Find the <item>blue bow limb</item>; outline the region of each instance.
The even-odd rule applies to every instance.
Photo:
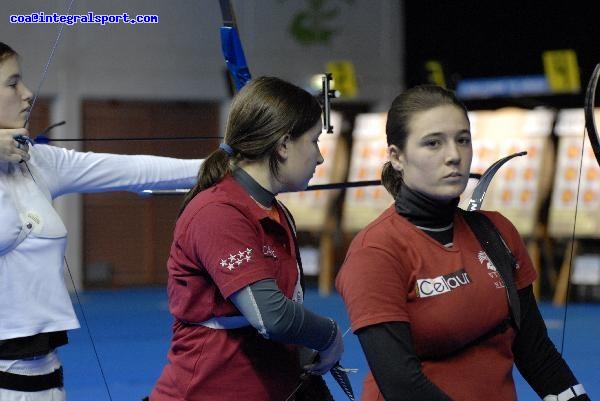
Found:
[[[235,84],[237,90],[240,90],[251,78],[250,72],[248,67],[246,61],[239,35],[235,27],[229,26],[224,26],[220,28],[222,50],[227,67]]]

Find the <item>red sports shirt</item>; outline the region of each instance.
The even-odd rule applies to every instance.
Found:
[[[168,286],[170,311],[175,317],[169,360],[150,397],[151,401],[283,401],[293,392],[301,373],[295,347],[265,339],[252,327],[229,330],[212,329],[182,322],[202,322],[217,316],[239,315],[238,309],[226,298],[243,287],[262,279],[273,278],[287,297],[292,298],[298,277],[298,271],[293,239],[283,212],[276,206],[281,224],[269,217],[269,212],[261,208],[232,177],[228,176],[223,181],[197,195],[188,205],[177,222],[168,262]]]
[[[488,332],[510,316],[506,292],[499,274],[460,214],[455,215],[453,246],[446,248],[398,214],[392,206],[356,236],[351,245],[336,283],[348,310],[353,331],[375,324],[387,322],[409,322],[415,349],[422,362],[422,369],[425,375],[453,399],[464,401],[507,401],[517,399],[512,377],[513,359],[511,348],[515,335],[512,328],[474,346],[467,345]],[[499,213],[485,212],[498,228],[518,261],[515,281],[518,288],[526,287],[536,279],[536,273],[522,240],[513,225]],[[363,401],[383,400],[370,373],[365,382]],[[450,357],[444,356],[465,346],[466,348]]]

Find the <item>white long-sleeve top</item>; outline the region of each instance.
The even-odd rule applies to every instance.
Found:
[[[28,336],[40,333],[74,329],[79,326],[64,280],[64,258],[67,241],[67,231],[61,219],[51,204],[52,199],[64,194],[115,191],[124,191],[140,192],[145,189],[166,189],[189,188],[195,184],[202,160],[185,160],[163,157],[140,155],[120,155],[74,151],[47,145],[36,145],[30,148],[30,161],[19,164],[0,162],[0,340]]]

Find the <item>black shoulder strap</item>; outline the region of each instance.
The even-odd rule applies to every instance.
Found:
[[[515,258],[495,226],[488,217],[481,213],[477,212],[462,211],[462,215],[480,242],[484,250],[498,271],[504,282],[514,324],[519,330],[521,315],[520,306],[520,302],[514,280],[514,273],[516,262]]]
[[[299,246],[298,244],[295,221],[291,213],[283,203],[278,200],[276,201],[282,209],[286,218],[288,224],[292,232],[294,245],[296,254],[296,258],[300,274],[300,284],[303,291],[305,290],[305,281],[302,264]]]

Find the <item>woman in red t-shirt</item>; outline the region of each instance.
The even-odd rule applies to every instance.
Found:
[[[306,393],[311,386],[303,385],[298,388],[303,371],[298,354],[300,346],[319,352],[320,359],[306,370],[317,375],[327,372],[340,359],[343,347],[339,328],[333,320],[313,313],[303,307],[302,273],[292,219],[285,207],[274,198],[277,193],[305,189],[317,166],[323,162],[318,143],[322,129],[320,105],[314,97],[299,87],[276,78],[263,77],[251,80],[233,99],[223,142],[202,164],[197,185],[187,195],[176,225],[167,267],[170,311],[175,318],[168,363],[150,396],[150,401],[269,401],[331,399],[322,380],[318,380],[322,393],[314,398]]]
[[[512,373],[513,364],[543,400],[590,400],[550,340],[533,295],[532,284],[537,275],[516,228],[498,212],[482,212],[491,220],[516,259],[512,286],[484,250],[458,207],[459,197],[466,188],[472,157],[470,124],[466,109],[453,93],[438,86],[424,85],[407,90],[395,99],[389,111],[386,128],[389,160],[383,168],[382,181],[396,202],[354,238],[335,284],[348,309],[353,331],[358,337],[371,369],[364,386],[363,401],[388,400],[434,401],[439,400],[484,401],[509,401],[517,399]],[[518,291],[519,321],[512,317],[507,296],[508,288]]]

